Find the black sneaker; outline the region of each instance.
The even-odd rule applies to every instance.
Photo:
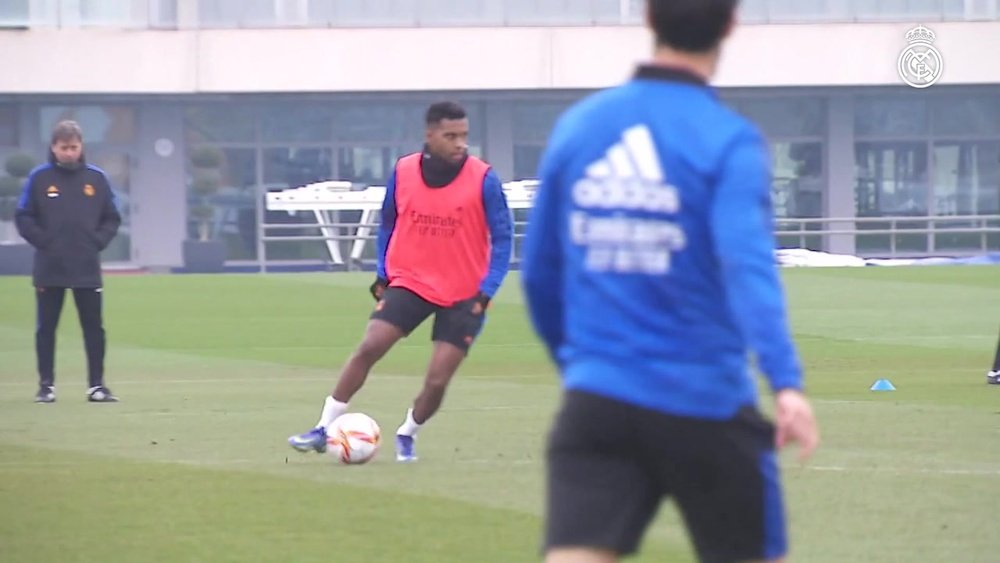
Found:
[[[34,402],[39,403],[54,403],[56,399],[54,388],[53,386],[43,386],[45,385],[39,387],[39,389],[35,397]]]
[[[120,400],[111,392],[111,390],[103,386],[96,386],[90,388],[87,392],[87,400],[90,402],[104,403],[117,402]]]
[[[988,372],[986,377],[987,379],[987,384],[1000,385],[1000,370],[997,371],[992,371]]]

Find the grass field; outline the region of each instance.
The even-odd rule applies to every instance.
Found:
[[[358,339],[369,310],[368,275],[109,276],[105,296],[109,340],[108,383],[124,401],[114,405],[86,404],[82,340],[70,299],[59,332],[56,405],[34,405],[33,297],[26,278],[0,278],[0,562],[55,561],[509,562],[537,560],[543,493],[541,446],[558,397],[555,375],[527,324],[515,275],[495,301],[486,331],[449,393],[441,414],[422,431],[417,465],[394,464],[390,444],[369,466],[339,467],[323,456],[296,454],[284,444],[287,436],[313,425],[339,366]],[[807,466],[798,466],[790,452],[783,456],[794,560],[810,562],[1000,562],[1000,389],[983,383],[1000,327],[1000,267],[793,269],[785,272],[793,325],[822,427],[823,447]],[[390,436],[418,388],[428,352],[426,327],[396,348],[379,367],[352,407],[374,416]],[[691,555],[673,507],[666,504],[636,561],[691,561]],[[898,391],[874,394],[867,389],[877,378],[890,378]]]

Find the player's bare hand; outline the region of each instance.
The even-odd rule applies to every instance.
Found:
[[[776,444],[779,449],[794,441],[799,447],[798,459],[802,461],[808,459],[819,445],[819,433],[817,423],[810,403],[803,393],[797,390],[787,389],[778,392],[775,398],[776,404]]]

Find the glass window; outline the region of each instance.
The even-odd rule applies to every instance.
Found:
[[[569,24],[586,24],[594,22],[590,10],[589,2],[579,2],[579,0],[504,0],[503,5],[506,12],[506,22],[510,25]]]
[[[623,19],[622,24],[641,25],[645,22],[645,0],[629,0],[628,7],[628,12]]]
[[[518,141],[532,141],[546,143],[553,127],[558,118],[573,102],[567,101],[548,101],[546,102],[517,102],[513,106],[512,137]]]
[[[502,2],[487,0],[421,0],[418,5],[417,15],[419,24],[432,25],[451,25],[465,24],[488,25],[498,25],[502,23]]]
[[[627,0],[625,3],[620,0],[591,0],[590,5],[590,21],[595,24],[615,24],[628,22],[631,23],[643,23],[641,2],[636,0]]]
[[[329,105],[275,104],[260,108],[261,124],[261,141],[293,142],[297,141],[328,142],[332,140],[333,112]]]
[[[11,27],[28,26],[31,22],[29,6],[31,0],[6,0],[0,3],[0,27]]]
[[[951,96],[935,98],[931,103],[931,113],[933,120],[934,132],[939,135],[975,135],[979,134],[1000,135],[1000,95],[971,97],[967,96]]]
[[[964,19],[965,13],[965,6],[966,0],[942,0],[942,12],[946,20],[957,20]]]
[[[1000,141],[981,142],[971,141],[969,142],[939,142],[934,145],[934,167],[935,171],[934,194],[934,213],[940,215],[971,215],[1000,213]]]
[[[514,144],[513,156],[514,180],[536,178],[541,158],[544,151],[544,145],[540,144]]]
[[[150,7],[150,22],[153,27],[173,28],[177,25],[177,0],[152,0]]]
[[[11,105],[0,105],[0,146],[17,146],[19,140],[18,113],[17,106]]]
[[[892,20],[906,21],[922,17],[927,18],[940,19],[943,12],[942,0],[867,0],[866,2],[855,2],[855,13],[859,19]]]
[[[126,25],[144,24],[148,23],[133,18],[131,2],[124,2],[120,0],[78,0],[80,23],[86,25],[106,25],[113,24]],[[64,10],[72,3],[63,3]]]
[[[103,170],[107,176],[116,200],[117,208],[122,218],[122,224],[116,237],[102,253],[102,260],[111,262],[131,260],[131,246],[130,227],[131,223],[130,178],[130,173],[132,166],[132,155],[125,150],[99,149],[87,156],[90,162]]]
[[[414,104],[351,103],[338,106],[334,121],[334,135],[336,139],[349,142],[366,141],[397,141],[409,143],[419,143],[423,136],[425,106]]]
[[[347,103],[337,105],[334,117],[334,138],[347,144],[368,143],[409,146],[416,151],[423,143],[425,127],[425,114],[429,103]],[[478,103],[462,104],[468,115],[470,127],[470,144],[474,146],[482,146],[485,136],[482,104]]]
[[[226,242],[228,260],[252,259],[256,257],[256,150],[248,148],[218,148],[219,165],[208,169],[208,174],[217,179],[215,192],[204,198],[193,190],[189,192],[188,205],[188,231],[190,239],[198,239],[203,216],[210,236]],[[189,163],[189,178],[193,180],[197,176],[206,174],[205,169],[197,170]],[[204,217],[201,210],[203,204],[207,204],[208,216]],[[193,147],[192,153],[198,151],[201,147]]]
[[[767,0],[766,11],[769,21],[812,21],[829,19],[834,16],[833,6],[829,6],[828,0]]]
[[[740,2],[739,11],[739,21],[746,23],[765,23],[768,19],[768,0],[744,0]]]
[[[923,215],[927,213],[928,183],[928,159],[926,142],[862,142],[856,144],[856,209],[859,216]]]
[[[299,187],[307,184],[332,178],[332,150],[328,148],[290,148],[267,148],[263,150],[264,166],[264,184],[267,189],[281,189]]]
[[[766,98],[737,100],[734,104],[737,110],[759,126],[768,137],[809,136],[822,136],[825,131],[826,112],[824,101],[818,98],[794,97],[792,98]]]
[[[185,132],[188,145],[195,145],[208,142],[255,142],[255,127],[257,111],[254,107],[250,106],[221,103],[213,103],[188,107],[185,111]]]
[[[404,147],[372,146],[355,146],[353,147],[343,147],[338,150],[338,179],[354,182],[366,185],[384,185],[395,163],[400,157],[413,151],[413,149]]]
[[[49,144],[51,130],[59,122],[65,120],[73,120],[78,122],[83,131],[84,141],[88,143],[129,144],[134,142],[136,137],[136,113],[134,108],[127,106],[98,106],[44,106],[39,110],[41,143]]]
[[[857,100],[855,114],[855,131],[858,136],[880,136],[921,135],[927,133],[929,129],[927,103],[923,98],[915,98],[903,95],[890,98],[878,98],[862,97]]]
[[[418,19],[417,0],[338,0],[334,2],[327,0],[309,0],[309,21],[315,23],[321,22],[325,25],[329,22],[336,26],[406,26],[415,25]]]
[[[277,21],[275,0],[199,0],[198,5],[200,22],[205,27],[267,27],[275,25]]]
[[[825,185],[822,162],[823,146],[821,142],[777,142],[772,145],[773,167],[772,201],[776,218],[798,218],[821,217],[823,213],[823,192]]]
[[[284,147],[263,149],[263,159],[264,188],[269,191],[300,187],[313,182],[332,179],[332,148],[309,148]],[[329,259],[323,241],[281,241],[268,245],[267,253],[268,259]],[[292,214],[284,212],[265,211],[265,221],[269,224],[294,224],[313,225],[317,222],[313,212],[299,212]],[[320,235],[316,228],[305,227],[301,229],[288,229],[271,231],[270,236],[280,236]]]

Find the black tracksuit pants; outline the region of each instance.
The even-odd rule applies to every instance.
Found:
[[[104,362],[106,343],[102,317],[102,288],[73,288],[72,290],[83,334],[88,367],[89,387],[103,386]],[[36,334],[36,344],[37,364],[41,386],[53,386],[55,381],[54,363],[55,357],[56,331],[63,306],[66,288],[60,287],[36,288],[37,319]]]
[[[998,341],[993,364],[992,371],[1000,372],[1000,337],[998,337]]]

